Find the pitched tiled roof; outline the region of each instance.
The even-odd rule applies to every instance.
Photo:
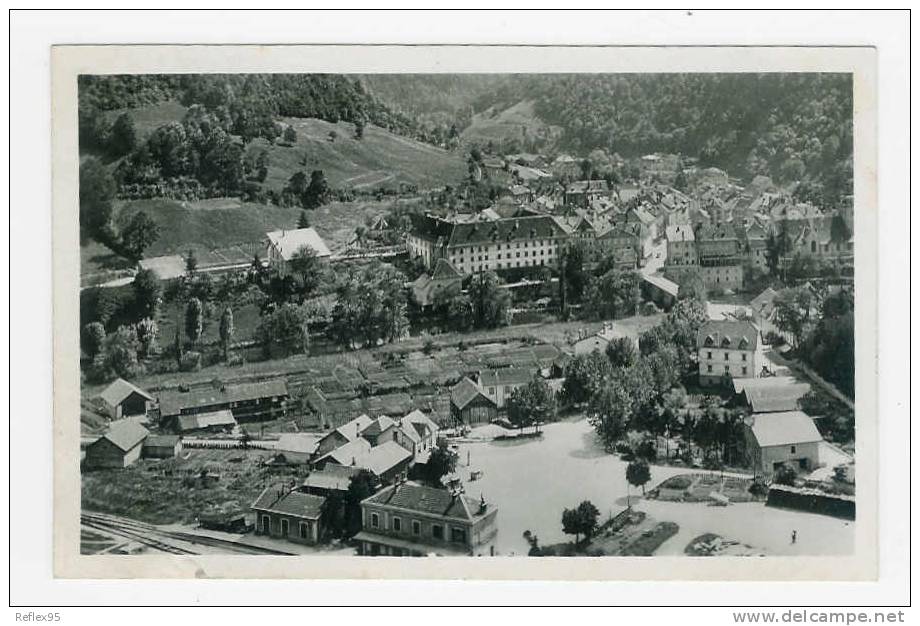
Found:
[[[180,432],[184,432],[215,427],[231,427],[236,425],[236,421],[232,413],[228,408],[223,410],[183,415],[177,417],[176,424]]]
[[[347,491],[352,477],[360,471],[359,467],[346,466],[335,464],[326,464],[321,471],[312,471],[305,479],[303,483],[303,488],[310,488],[341,491]]]
[[[280,452],[291,452],[312,454],[316,449],[320,440],[320,436],[314,434],[304,433],[286,433],[281,435],[274,449]]]
[[[323,240],[313,228],[303,228],[291,230],[280,230],[267,233],[267,238],[276,248],[285,260],[290,260],[299,249],[305,247],[312,249],[318,257],[328,257],[331,253]]]
[[[174,447],[182,438],[178,435],[168,435],[170,434],[157,435],[149,434],[144,441],[144,447]]]
[[[386,488],[364,500],[363,503],[370,503],[397,507],[401,509],[461,520],[474,520],[479,514],[480,502],[461,494],[454,494],[448,490],[430,487],[411,482],[405,482],[396,484]]]
[[[485,223],[472,223],[456,224],[453,229],[449,241],[449,245],[469,245],[481,243],[520,241],[538,238],[564,237],[566,233],[558,223],[550,216],[539,215],[511,218]]]
[[[123,379],[118,378],[102,391],[99,397],[109,406],[114,407],[118,405],[133,393],[137,393],[149,401],[155,400],[150,394],[129,382]]]
[[[269,486],[264,490],[253,504],[251,508],[258,511],[272,512],[307,519],[320,519],[325,498],[318,496],[297,491],[286,491],[285,486]]]
[[[372,472],[378,476],[381,476],[388,471],[411,458],[412,453],[394,441],[388,441],[380,445],[371,448],[370,451],[361,458],[356,460],[356,465]]]
[[[226,385],[223,389],[209,388],[184,392],[174,392],[160,398],[160,409],[161,415],[176,415],[183,409],[213,406],[233,402],[245,401],[271,397],[282,397],[288,395],[286,383],[283,379],[278,378],[259,382],[231,385]]]
[[[357,438],[333,450],[317,460],[320,463],[331,460],[339,464],[348,466],[352,465],[359,466],[358,460],[368,453],[371,448],[371,444],[365,439],[361,438]]]
[[[751,428],[754,436],[761,447],[799,444],[803,443],[820,442],[822,438],[812,419],[801,411],[784,411],[786,412],[765,413],[756,415]]]
[[[126,419],[111,423],[108,430],[101,438],[109,441],[121,450],[126,452],[132,449],[145,440],[149,433],[149,431],[135,421]]]
[[[367,414],[362,414],[348,422],[337,428],[335,430],[349,441],[351,441],[359,437],[361,432],[369,426],[373,420]]]
[[[720,320],[710,320],[702,325],[698,332],[697,343],[698,347],[705,347],[733,349],[755,350],[757,346],[758,334],[756,327],[750,321]]]
[[[784,385],[746,388],[744,392],[745,398],[753,413],[767,413],[796,410],[800,399],[812,389],[808,383],[795,383]]]
[[[469,378],[465,377],[451,389],[451,401],[453,405],[462,410],[473,400],[477,397],[481,396],[492,402]]]
[[[512,367],[484,370],[480,372],[480,385],[484,387],[499,385],[506,385],[525,384],[529,382],[533,379],[534,373],[530,370],[524,368]]]

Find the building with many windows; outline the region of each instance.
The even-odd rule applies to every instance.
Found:
[[[407,239],[408,252],[414,258],[421,258],[429,269],[433,268],[439,259],[447,259],[451,265],[464,274],[490,270],[499,271],[520,268],[555,265],[560,249],[568,239],[568,233],[554,217],[546,215],[532,215],[482,222],[456,222],[431,215],[412,215],[413,228]]]
[[[673,224],[666,227],[667,255],[666,263],[670,266],[696,266],[699,262],[696,247],[695,236],[692,227],[688,224]]]
[[[750,378],[759,375],[757,358],[758,352],[758,330],[750,321],[714,320],[705,323],[699,328],[697,341],[700,385],[721,384],[725,376],[732,378]]]
[[[383,489],[361,502],[362,530],[355,536],[361,555],[424,556],[433,554],[447,556],[492,555],[497,531],[497,508],[483,499],[475,500],[458,491],[428,487],[412,482],[403,481]]]
[[[723,222],[715,224],[701,226],[695,234],[696,247],[699,261],[700,275],[707,289],[723,290],[728,289],[736,290],[741,288],[743,283],[743,262],[741,244],[731,224]]]
[[[322,515],[326,498],[289,489],[282,485],[276,485],[265,488],[251,507],[256,517],[256,534],[269,536],[303,544],[313,545],[319,542],[323,534]]]

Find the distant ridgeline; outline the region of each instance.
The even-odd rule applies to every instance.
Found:
[[[276,139],[282,135],[281,117],[316,118],[330,122],[370,123],[392,132],[448,148],[474,142],[502,153],[568,151],[580,158],[617,154],[633,157],[655,152],[679,154],[703,167],[715,166],[745,180],[763,174],[782,184],[796,184],[795,198],[831,209],[852,192],[852,76],[845,74],[773,74],[563,74],[427,76],[423,75],[351,76],[328,74],[158,75],[80,76],[79,85],[81,148],[121,157],[127,153],[117,134],[125,129],[115,128],[104,112],[134,108],[171,100],[202,109],[245,143],[255,138]],[[464,129],[483,127],[465,140]],[[499,114],[511,110],[506,123]],[[532,132],[550,126],[554,132]]]

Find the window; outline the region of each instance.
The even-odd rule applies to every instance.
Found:
[[[489,387],[489,394],[491,395],[495,395],[496,389],[495,387]]]
[[[712,373],[713,369],[713,366],[711,365],[707,365],[707,371],[708,373]]]
[[[748,371],[748,370],[747,366],[743,366],[742,369],[742,375],[747,375]]]
[[[712,354],[714,354],[710,351],[708,351],[707,354],[707,358],[711,360],[712,358]]]
[[[729,353],[725,352],[727,353],[724,353],[724,360],[728,361],[729,359]]]
[[[443,526],[436,524],[432,524],[432,534],[433,538],[438,539],[444,539]]]
[[[285,519],[281,519],[281,534],[283,537],[287,537],[289,533],[289,520]]]
[[[461,528],[451,527],[451,541],[453,542],[466,543],[466,533],[465,529]]]
[[[730,369],[729,365],[725,365],[724,368],[724,370],[727,374],[730,370]]]
[[[790,453],[795,454],[796,452],[796,446],[792,445],[794,446],[791,446]]]
[[[417,520],[413,520],[412,523],[412,534],[418,536],[421,534],[421,525],[419,521]]]
[[[300,522],[299,527],[299,537],[302,539],[309,539],[309,528],[308,523],[304,522]]]
[[[371,513],[371,525],[374,529],[379,527],[379,515],[376,513]]]
[[[746,353],[742,353],[741,355],[741,359],[742,361],[746,361],[746,357],[747,355]]]
[[[396,531],[401,531],[401,519],[398,517],[393,517],[393,530]]]
[[[270,534],[271,523],[270,522],[270,517],[267,515],[263,515],[261,519],[261,528],[263,534]]]

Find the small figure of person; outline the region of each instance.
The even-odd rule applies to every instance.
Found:
[[[794,544],[796,543],[797,537],[797,531],[795,530],[793,530],[791,534],[791,543]]]

